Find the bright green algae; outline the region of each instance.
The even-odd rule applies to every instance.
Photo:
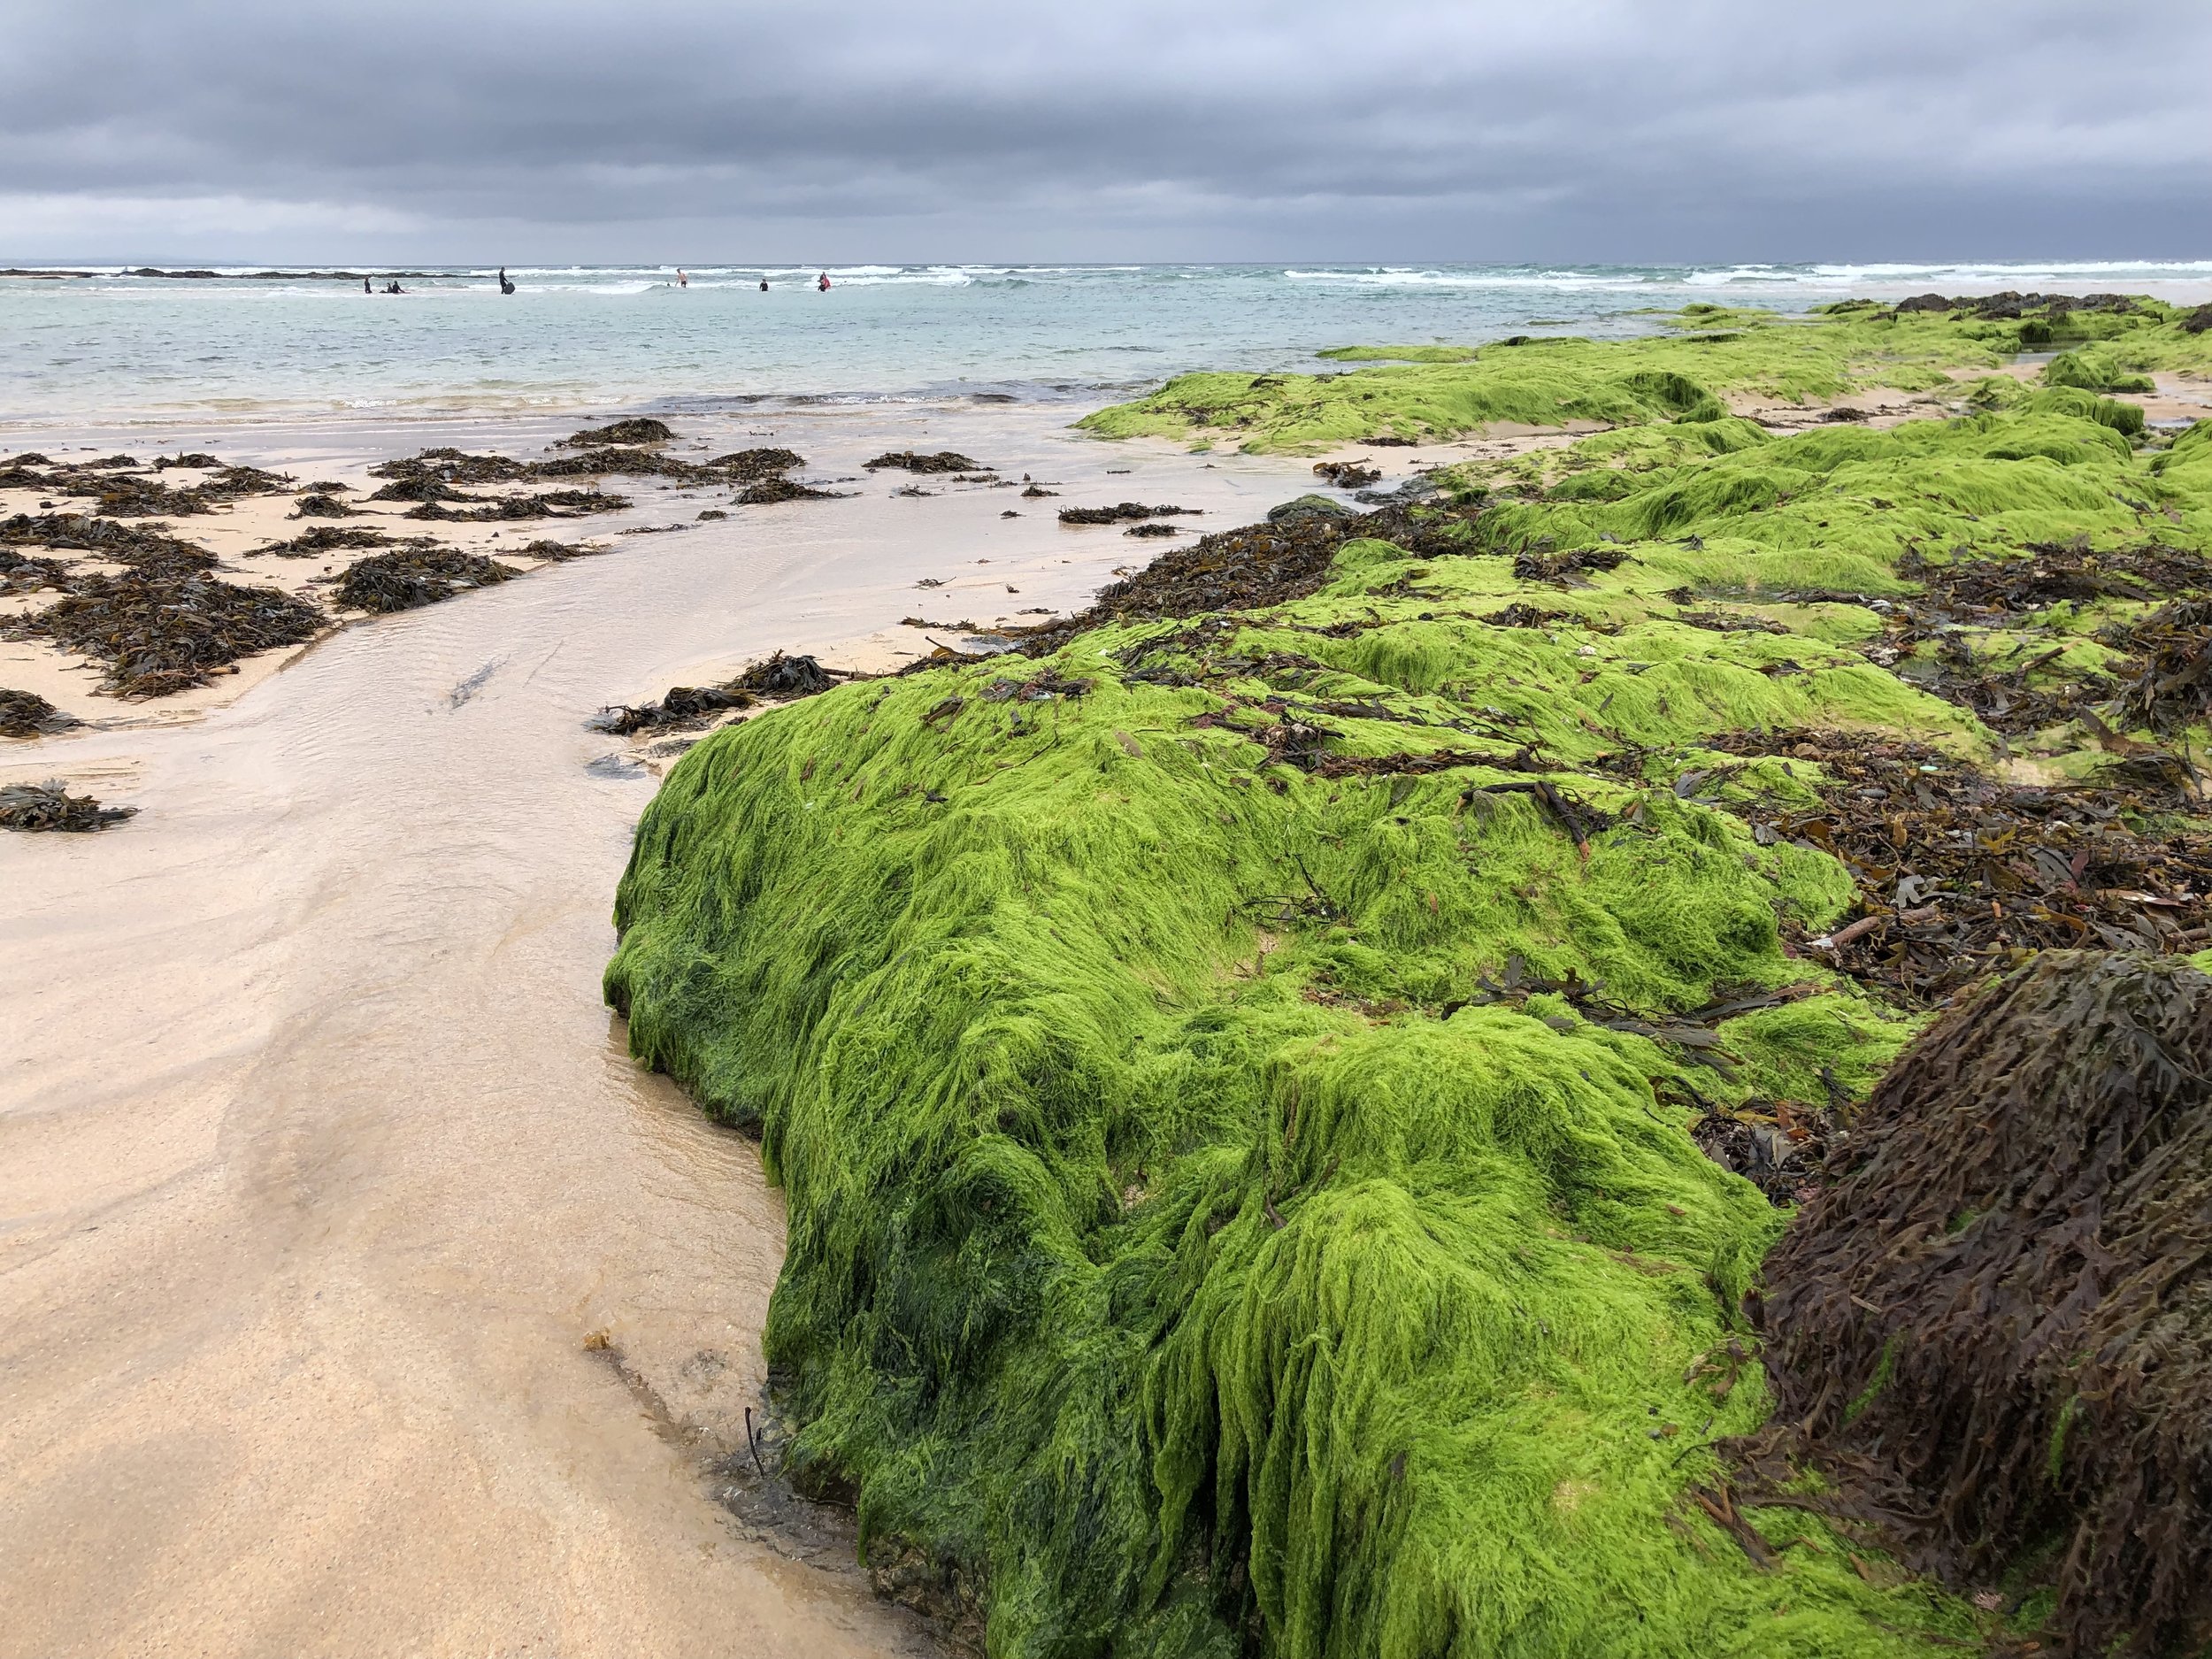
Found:
[[[678,765],[641,829],[609,982],[640,1051],[728,1118],[755,1125],[790,1201],[790,1250],[767,1333],[772,1360],[790,1373],[799,1451],[859,1481],[864,1525],[988,1571],[995,1653],[1229,1653],[1240,1560],[1277,1653],[1891,1652],[1911,1646],[1876,1624],[1957,1625],[1914,1593],[1870,1590],[1831,1548],[1765,1575],[1702,1519],[1665,1517],[1713,1463],[1705,1440],[1755,1425],[1764,1409],[1755,1367],[1717,1399],[1734,1303],[1780,1217],[1690,1142],[1671,1059],[1648,1041],[1587,1025],[1557,999],[1370,1019],[1356,998],[1436,995],[1521,955],[1549,975],[1577,972],[1640,1007],[1696,1006],[1717,980],[1786,980],[1775,906],[1832,916],[1848,893],[1816,856],[1755,847],[1732,819],[1651,793],[1638,826],[1597,836],[1587,863],[1527,796],[1459,798],[1482,768],[1416,781],[1256,783],[1248,741],[1188,726],[1208,693],[1100,680],[1016,736],[983,669],[839,692],[710,739]],[[1878,1016],[1841,990],[1828,1018],[1761,1032],[1739,1089],[1845,1051]],[[1307,875],[1346,919],[1256,926],[1246,902],[1307,894]],[[957,716],[924,723],[949,694],[970,699]],[[1763,1517],[1778,1540],[1803,1524]]]
[[[1709,1442],[1758,1425],[1767,1399],[1735,1307],[1783,1217],[1690,1141],[1691,1101],[1865,1092],[1916,1023],[1783,952],[1779,924],[1821,929],[1849,913],[1854,885],[1824,853],[1755,841],[1726,803],[1810,796],[1805,764],[1718,756],[1701,741],[1747,731],[1853,726],[1987,758],[1998,745],[1972,717],[1860,655],[1908,556],[2011,555],[2032,542],[2212,542],[2212,426],[2147,456],[2078,402],[1877,432],[1839,427],[1783,439],[1729,419],[1606,432],[1538,462],[1461,469],[1452,487],[1492,498],[1464,557],[1418,557],[1379,541],[1347,544],[1319,594],[1210,629],[1157,624],[1094,630],[1043,664],[1010,660],[841,689],[713,735],[680,762],[639,829],[607,982],[638,1053],[761,1138],[790,1203],[789,1253],[767,1330],[802,1474],[856,1483],[865,1533],[909,1540],[985,1583],[996,1655],[1334,1655],[1891,1654],[1977,1633],[1971,1611],[1912,1585],[1876,1588],[1832,1536],[1788,1509],[1749,1517],[1778,1555],[1763,1569],[1691,1497],[1718,1469]],[[1463,1005],[1525,972],[1601,982],[1610,1000],[1650,1016],[1701,1007],[1722,987],[1813,983],[1816,994],[1723,1025],[1732,1075],[1544,995]],[[1333,778],[1279,764],[1248,731],[1324,703],[1332,757],[1452,752],[1449,770]],[[1624,560],[1561,584],[1516,577],[1513,558],[1597,548]],[[1985,650],[2047,649],[2037,629],[2086,636],[2112,603],[2038,618]],[[1583,849],[1525,786],[1533,763],[1598,826]],[[1079,697],[1001,695],[1048,671],[1092,682]],[[1685,603],[1788,629],[1724,632],[1678,620]]]
[[[1758,311],[1694,308],[1662,319],[1671,332],[1652,338],[1606,342],[1556,337],[1480,346],[1468,360],[1453,360],[1450,347],[1336,349],[1324,356],[1398,359],[1386,365],[1322,376],[1199,373],[1177,377],[1148,397],[1099,411],[1079,424],[1101,435],[1206,439],[1233,434],[1248,452],[1300,452],[1375,436],[1441,441],[1498,422],[1548,427],[1593,422],[1617,426],[1717,419],[1726,412],[1720,398],[1735,392],[1793,402],[1839,397],[1873,387],[1925,392],[1954,388],[1953,371],[1994,370],[2023,347],[2021,325],[1846,307],[1832,316],[1793,320]],[[2062,369],[2053,387],[2114,390],[2150,369],[2212,372],[2212,336],[2183,334],[2174,310],[2147,301],[2134,313],[2071,315],[2072,363],[2093,365],[2073,379]]]

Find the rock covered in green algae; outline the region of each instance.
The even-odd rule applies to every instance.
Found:
[[[637,1050],[726,1118],[756,1127],[790,1202],[789,1254],[769,1326],[802,1478],[856,1485],[864,1528],[984,1586],[995,1653],[1386,1654],[1918,1653],[1981,1631],[1972,1608],[1858,1567],[1818,1523],[1786,1507],[1710,1515],[1692,1494],[1720,1472],[1709,1442],[1760,1424],[1768,1402],[1736,1305],[1781,1222],[1755,1190],[1704,1159],[1688,1132],[1711,1112],[1782,1125],[1814,1089],[1863,1094],[1916,1025],[1803,945],[1878,901],[1863,869],[1758,828],[1757,803],[1816,799],[1820,764],[1757,755],[1757,736],[1817,726],[1915,741],[1970,765],[2000,752],[1970,707],[1901,675],[1885,618],[1916,592],[1908,557],[2018,557],[2034,540],[2114,548],[2147,532],[2201,548],[2212,503],[2186,447],[2148,457],[2070,406],[1877,433],[1832,430],[1787,440],[1725,419],[1606,433],[1523,465],[1462,469],[1452,488],[1488,503],[1472,534],[1422,552],[1360,539],[1256,612],[1104,622],[1033,665],[999,662],[846,687],[709,738],[677,765],[642,824],[617,907],[624,938],[606,981]],[[1548,396],[1656,371],[1634,348],[1595,348]],[[2143,603],[2116,596],[2026,621],[2076,638]]]
[[[1696,310],[1654,319],[1670,329],[1656,337],[1620,341],[1519,338],[1454,354],[1447,349],[1340,349],[1323,355],[1393,360],[1329,376],[1187,373],[1145,398],[1098,411],[1078,424],[1102,436],[1234,437],[1247,452],[1300,452],[1364,439],[1447,440],[1496,422],[1548,427],[1592,423],[1623,426],[1719,419],[1733,393],[1788,402],[1839,397],[1873,387],[1919,392],[1947,392],[1955,372],[1994,370],[2024,348],[2069,344],[2093,369],[2078,381],[2062,374],[2052,386],[2119,389],[2152,370],[2212,373],[2212,335],[2186,332],[2186,311],[2143,300],[2124,311],[2012,310],[2010,315],[1918,311],[1847,303],[1825,317],[1793,319],[1763,311]]]

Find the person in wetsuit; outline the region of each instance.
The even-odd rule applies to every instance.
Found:
[[[513,295],[516,291],[516,285],[508,278],[504,266],[499,269],[498,280],[500,291],[504,295]]]
[[[833,286],[825,271],[818,278],[818,290],[821,292],[828,292]]]

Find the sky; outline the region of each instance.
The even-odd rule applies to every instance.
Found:
[[[775,0],[318,4],[8,0],[0,30],[0,264],[1092,261],[1680,263],[2212,257],[2212,4],[2027,0],[1545,0],[1311,4],[1311,0]]]

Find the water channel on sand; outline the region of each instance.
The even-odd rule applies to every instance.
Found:
[[[6,836],[0,853],[0,1655],[829,1655],[927,1652],[929,1633],[848,1568],[794,1559],[715,1506],[703,1463],[738,1447],[762,1379],[757,1334],[781,1251],[781,1209],[748,1141],[710,1125],[671,1085],[635,1070],[598,995],[613,887],[652,779],[586,765],[618,745],[581,725],[603,703],[641,699],[779,647],[836,652],[907,615],[1075,603],[1148,544],[1054,525],[1051,506],[1138,497],[1206,508],[1208,528],[1244,521],[1301,486],[1302,465],[1117,450],[1064,435],[1066,410],[712,417],[717,447],[787,442],[836,475],[880,449],[946,445],[1061,485],[1063,498],[1002,521],[1013,490],[895,499],[895,473],[849,485],[861,498],[753,510],[334,635],[196,726],[100,730],[0,751],[5,779],[59,775],[142,814],[99,836]],[[562,426],[517,424],[22,435],[24,445],[185,443],[316,478],[442,442],[530,455]],[[979,559],[1024,598],[964,609],[956,587],[917,593],[925,575],[980,583]],[[630,522],[687,520],[707,499],[672,503],[641,490]]]

